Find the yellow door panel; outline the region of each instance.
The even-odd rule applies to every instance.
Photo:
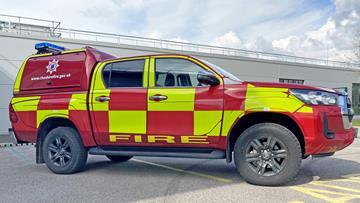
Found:
[[[154,89],[149,89],[148,92],[148,110],[151,111],[193,111],[194,109],[195,88],[158,88]],[[167,99],[162,101],[153,101],[149,99],[152,95],[163,95],[167,97]]]
[[[121,133],[140,134],[146,134],[146,111],[109,111],[109,129],[110,133]]]
[[[194,114],[194,135],[211,135],[215,135],[219,136],[220,134],[220,125],[216,125],[221,121],[222,113],[222,111],[195,111]]]
[[[94,90],[92,95],[91,96],[91,101],[92,105],[90,105],[90,109],[92,107],[91,111],[108,111],[109,109],[109,102],[101,102],[96,100],[97,97],[104,96],[109,97],[110,95],[110,89],[105,89],[107,90]]]

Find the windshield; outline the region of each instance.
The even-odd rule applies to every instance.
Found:
[[[218,66],[207,61],[202,59],[196,58],[199,60],[204,63],[208,66],[212,68],[216,71],[221,74],[226,78],[231,79],[229,80],[241,81],[241,80],[231,73],[230,73],[227,71]]]

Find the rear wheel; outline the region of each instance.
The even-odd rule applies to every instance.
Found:
[[[86,163],[88,154],[83,144],[79,135],[75,129],[68,127],[57,127],[49,132],[46,136],[44,140],[42,151],[45,163],[50,170],[55,173],[60,174],[70,174],[82,171]]]
[[[131,159],[133,157],[131,156],[118,156],[106,155],[107,158],[114,162],[125,162]]]
[[[236,166],[241,176],[250,183],[258,185],[266,185],[271,186],[282,185],[294,179],[300,168],[302,157],[302,153],[300,144],[295,135],[288,129],[280,125],[272,123],[260,123],[262,124],[257,124],[249,128],[242,133],[236,142],[234,150],[234,158]]]

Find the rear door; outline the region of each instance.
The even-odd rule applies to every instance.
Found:
[[[216,145],[219,140],[223,110],[223,85],[213,86],[208,86],[200,84],[197,79],[198,72],[208,68],[196,60],[185,56],[176,56],[172,57],[166,56],[153,56],[150,61],[149,75],[148,106],[148,118],[147,133],[154,145],[165,143],[170,143],[174,146],[187,147],[211,147],[212,144]],[[159,141],[156,140],[157,136]]]
[[[147,57],[134,58],[109,61],[98,65],[92,80],[92,85],[90,97],[90,104],[91,114],[94,131],[94,137],[99,145],[106,145],[119,146],[140,144],[142,142],[134,142],[134,137],[141,136],[146,134],[147,116],[147,96],[148,76],[147,71],[149,60]]]

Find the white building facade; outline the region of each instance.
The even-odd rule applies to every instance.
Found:
[[[24,18],[31,22],[23,23],[20,16],[18,21],[2,20],[0,14],[0,90],[1,94],[0,107],[0,134],[6,134],[10,125],[8,117],[8,105],[12,95],[12,88],[17,72],[25,58],[30,55],[35,53],[34,45],[39,42],[48,42],[60,45],[70,49],[91,46],[119,57],[151,54],[168,53],[178,53],[192,55],[209,61],[233,73],[243,80],[250,81],[279,82],[295,83],[333,88],[339,88],[347,91],[353,102],[353,107],[360,114],[360,68],[359,64],[352,64],[340,62],[314,59],[268,53],[256,52],[195,44],[176,42],[161,40],[94,32],[66,29],[60,28],[60,22],[48,21],[42,22],[43,20]],[[4,16],[12,19],[14,17]],[[44,23],[39,25],[38,21]]]

